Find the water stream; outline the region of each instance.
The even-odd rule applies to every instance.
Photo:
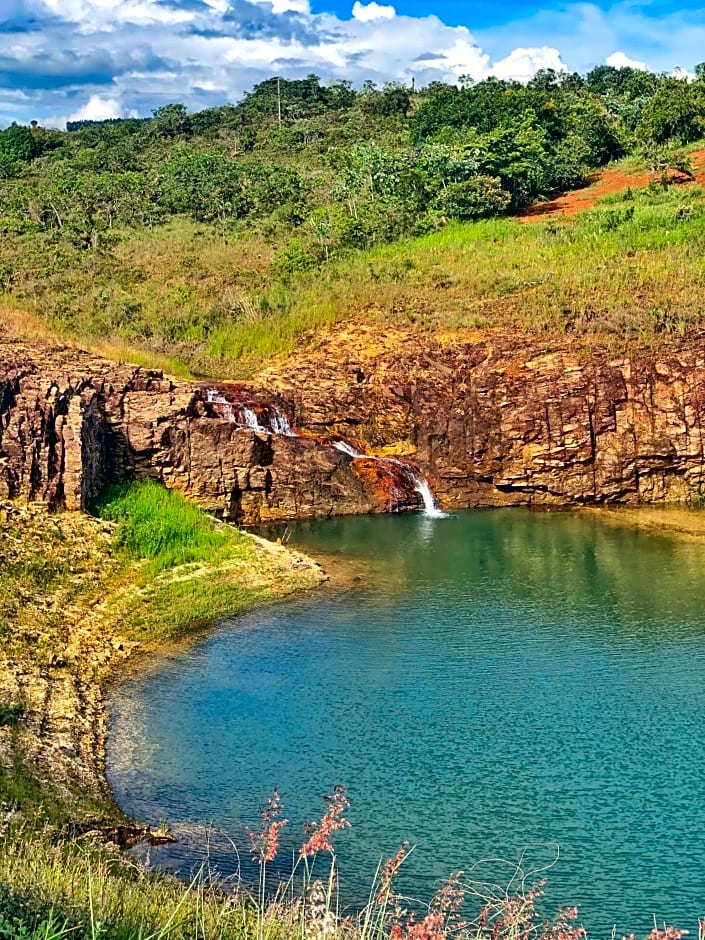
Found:
[[[183,841],[152,856],[187,872],[203,850],[205,823],[213,823],[244,847],[239,862],[228,842],[214,837],[210,857],[219,870],[250,875],[243,826],[254,823],[265,795],[278,785],[286,804],[283,864],[303,839],[302,824],[320,814],[320,796],[339,782],[349,786],[352,826],[339,840],[343,902],[363,903],[378,859],[393,854],[404,838],[417,846],[403,872],[403,889],[426,899],[448,873],[488,858],[515,860],[527,845],[526,867],[539,869],[561,855],[548,874],[547,910],[576,902],[593,936],[649,931],[654,917],[697,932],[697,916],[705,914],[705,549],[702,545],[605,525],[590,516],[493,509],[438,519],[416,514],[339,519],[296,526],[292,541],[297,547],[345,557],[360,566],[361,580],[342,590],[333,587],[225,622],[189,651],[160,661],[114,690],[108,772],[122,807],[152,824],[168,818]],[[474,874],[508,879],[509,867],[491,862]]]
[[[403,461],[397,458],[371,456],[360,450],[349,442],[342,439],[331,440],[332,446],[353,459],[363,459],[372,460],[389,469],[393,475],[401,480],[403,485],[408,486],[421,497],[424,514],[434,518],[442,518],[446,516],[445,512],[439,508],[428,480],[419,469],[408,461]]]
[[[263,433],[296,437],[287,416],[273,403],[266,401],[254,401],[245,389],[230,386],[228,392],[212,387],[206,389],[206,400],[214,409],[219,416],[241,427]],[[392,488],[397,487],[400,495],[417,493],[420,497],[425,514],[434,517],[442,517],[446,514],[438,507],[429,481],[417,467],[409,461],[391,457],[380,457],[368,454],[343,438],[321,438],[322,446],[331,446],[353,459],[363,458],[377,463],[388,475],[392,483]],[[401,501],[392,495],[389,509],[396,509]]]

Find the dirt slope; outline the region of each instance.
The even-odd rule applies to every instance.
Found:
[[[639,188],[647,186],[654,178],[652,171],[641,171],[629,173],[619,168],[613,168],[592,175],[587,186],[560,196],[550,201],[535,204],[520,215],[525,222],[536,222],[558,217],[568,217],[593,207],[601,199],[613,193],[623,191],[630,187]],[[691,180],[682,173],[674,172],[672,176],[673,182],[682,185],[697,183],[705,186],[705,149],[691,153],[690,157],[695,179]]]

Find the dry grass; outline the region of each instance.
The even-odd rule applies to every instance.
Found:
[[[226,240],[187,221],[176,222],[162,228],[126,234],[108,254],[74,253],[65,260],[65,268],[40,279],[28,272],[6,305],[22,321],[18,308],[29,311],[23,325],[77,341],[109,356],[159,366],[178,374],[247,377],[274,358],[286,356],[312,332],[355,317],[412,325],[420,331],[483,327],[513,329],[555,339],[571,334],[578,344],[599,341],[620,350],[672,341],[679,342],[705,325],[700,299],[705,290],[705,204],[699,187],[633,190],[570,220],[541,222],[531,226],[509,219],[449,225],[427,236],[337,258],[310,272],[285,277],[269,269],[273,250],[259,233]]]

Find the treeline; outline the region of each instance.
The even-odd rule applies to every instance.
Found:
[[[668,150],[705,136],[705,67],[698,66],[695,82],[627,68],[600,66],[585,75],[541,71],[527,84],[493,79],[457,86],[435,83],[420,92],[392,82],[380,88],[369,82],[357,91],[347,82],[322,83],[315,74],[299,81],[272,78],[259,84],[238,103],[191,113],[177,103],[156,110],[151,118],[70,123],[66,132],[14,124],[0,133],[0,213],[4,238],[38,238],[78,250],[106,250],[128,230],[155,227],[181,215],[215,228],[225,240],[253,230],[275,244],[274,272],[291,273],[313,267],[335,254],[428,231],[450,220],[468,220],[511,212],[580,184],[592,171],[628,153],[641,152],[656,164],[669,162]],[[16,265],[6,258],[0,268],[0,286],[11,287]]]

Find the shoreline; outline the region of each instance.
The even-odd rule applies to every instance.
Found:
[[[176,567],[144,582],[140,563],[126,564],[117,560],[111,545],[115,525],[80,513],[49,514],[44,507],[1,503],[0,528],[5,548],[0,555],[6,571],[18,571],[19,596],[6,606],[6,620],[0,619],[0,637],[10,631],[9,640],[0,647],[0,809],[6,794],[18,794],[19,810],[30,816],[32,810],[71,830],[100,830],[118,844],[149,835],[149,831],[128,818],[117,803],[106,776],[107,691],[128,669],[139,668],[140,658],[188,647],[207,631],[209,623],[319,587],[328,579],[320,564],[297,551],[247,535],[248,560],[215,565],[192,564]],[[222,591],[209,618],[200,617],[189,604],[189,592],[200,587],[212,591],[215,583]],[[6,600],[7,586],[0,583],[0,600]],[[39,582],[33,585],[25,572],[33,572]]]
[[[695,541],[701,541],[705,536],[705,508],[675,504],[645,504],[637,506],[615,506],[583,507],[577,511],[600,519],[605,524],[641,530],[653,534]]]

